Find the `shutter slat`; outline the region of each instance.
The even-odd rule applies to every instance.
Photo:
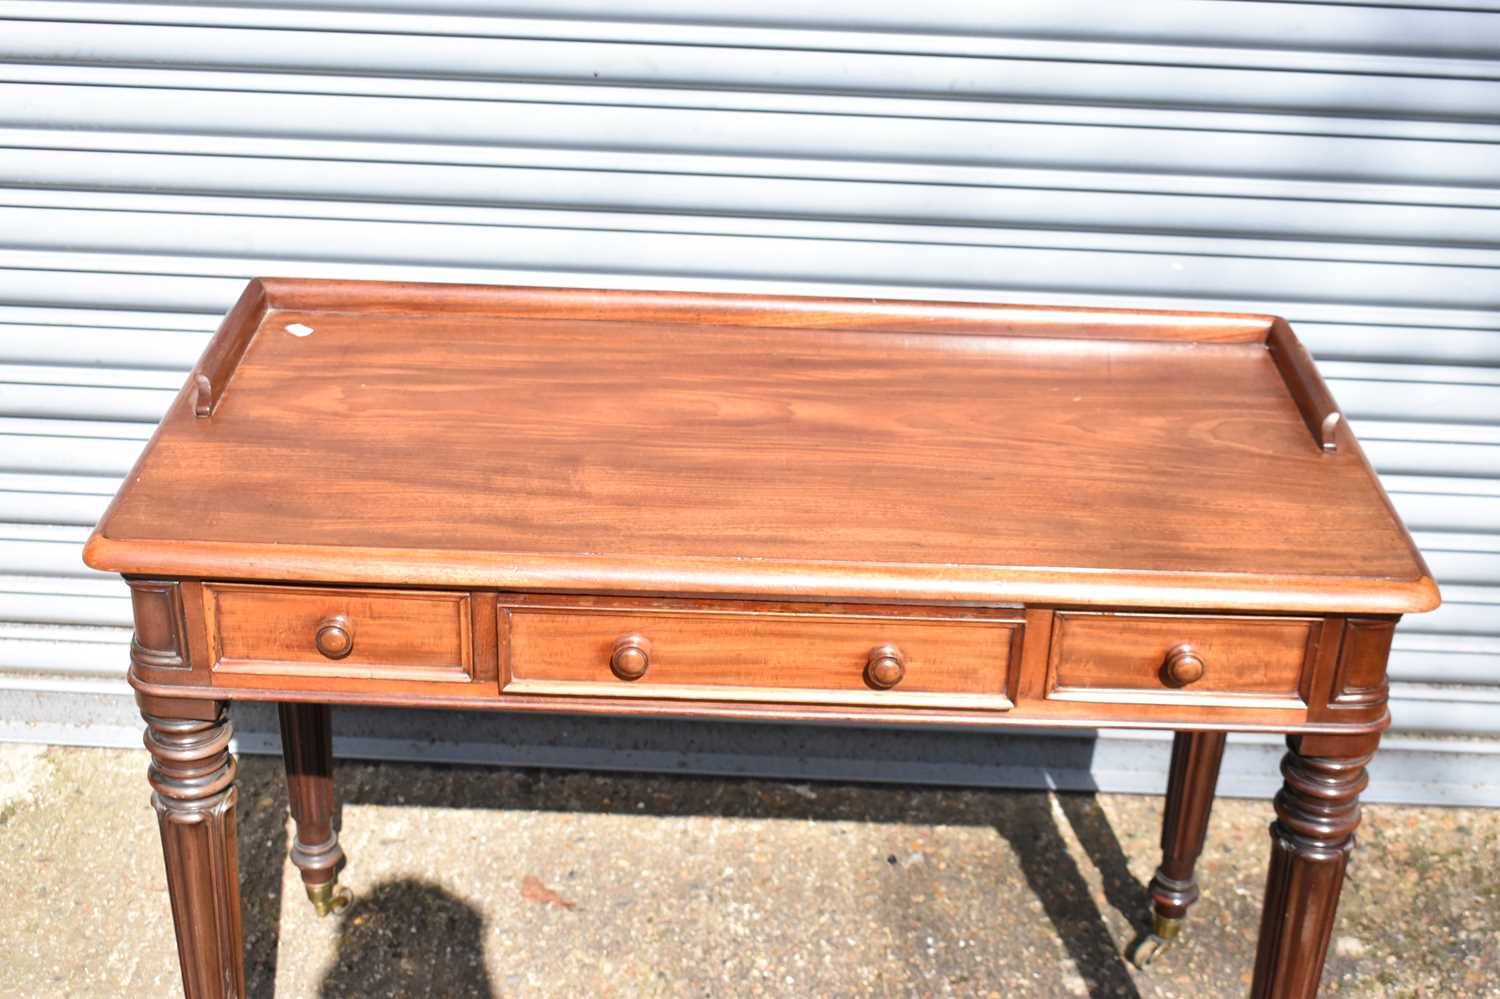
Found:
[[[1160,1],[1123,16],[1103,0],[1032,4],[655,0],[550,2],[355,0],[253,6],[6,2],[0,20],[0,674],[40,696],[119,696],[129,622],[127,590],[82,568],[77,550],[246,278],[262,274],[929,298],[1270,312],[1287,316],[1307,343],[1444,589],[1444,608],[1402,621],[1391,655],[1396,729],[1500,736],[1500,117],[1500,0],[1442,9],[1378,0],[1366,4]]]

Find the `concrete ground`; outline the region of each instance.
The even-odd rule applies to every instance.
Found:
[[[1142,796],[1074,795],[358,763],[341,765],[342,827],[354,904],[339,916],[316,919],[289,864],[279,760],[241,758],[240,844],[251,996],[1095,996],[1202,997],[1243,995],[1248,985],[1267,848],[1268,803],[1220,801],[1199,871],[1204,893],[1181,946],[1144,973],[1133,970],[1118,953],[1142,928],[1146,882],[1156,862],[1159,801]],[[164,877],[144,780],[145,752],[0,745],[0,997],[171,996],[179,987]],[[1324,994],[1366,997],[1500,996],[1500,811],[1370,806],[1337,923]]]

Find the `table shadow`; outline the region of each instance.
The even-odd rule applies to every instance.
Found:
[[[494,995],[483,960],[484,920],[482,914],[438,885],[411,878],[377,884],[337,915],[339,927],[337,959],[325,975],[319,991],[320,997],[349,997],[427,995],[459,997],[489,997]],[[246,964],[246,994],[253,999],[271,999],[275,996],[284,877],[287,873],[290,840],[284,772],[280,758],[240,756],[236,817]],[[336,812],[335,826],[341,826],[341,808]]]
[[[996,827],[1014,851],[1029,888],[1036,896],[1093,996],[1140,997],[1118,944],[1105,923],[1088,884],[1069,850],[1049,810],[1036,809]],[[1073,830],[1094,865],[1100,872],[1107,901],[1128,920],[1136,938],[1149,926],[1140,914],[1150,905],[1145,888],[1129,873],[1126,858],[1096,798],[1091,794],[1067,793],[1056,796]]]
[[[338,952],[333,965],[325,972],[318,994],[322,999],[381,996],[439,996],[457,999],[487,999],[496,995],[484,959],[485,919],[478,910],[433,882],[405,878],[378,883],[373,889],[360,894],[339,916]]]
[[[1091,793],[1059,793],[1057,797],[1062,810],[1092,863],[1100,873],[1106,900],[1129,924],[1137,939],[1152,931],[1152,913],[1147,886],[1130,873],[1129,862],[1095,794]]]
[[[843,783],[794,784],[749,778],[697,777],[386,763],[360,765],[357,779],[339,781],[341,799],[353,804],[614,814],[626,808],[634,815],[958,824],[992,827],[1010,844],[1030,893],[1034,894],[1093,997],[1140,997],[1121,951],[1128,940],[1115,941],[1084,875],[1067,848],[1047,793]],[[426,988],[432,974],[446,976],[436,994],[487,996],[492,987],[483,965],[483,915],[433,883],[405,880],[383,884],[344,912],[337,965],[324,983],[323,996],[394,994],[386,983],[388,970],[413,958],[413,983]],[[1058,793],[1060,810],[1101,877],[1105,899],[1137,934],[1146,930],[1150,903],[1145,887],[1129,872],[1128,859],[1093,793]],[[447,937],[457,944],[447,953],[472,955],[473,962],[454,967],[443,954],[417,955],[417,942]]]

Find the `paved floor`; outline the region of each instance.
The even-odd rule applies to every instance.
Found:
[[[1267,846],[1268,804],[1220,801],[1200,871],[1204,891],[1185,942],[1151,970],[1136,973],[1117,954],[1141,928],[1145,883],[1156,861],[1158,802],[1146,797],[1069,795],[372,764],[342,765],[342,825],[355,904],[338,917],[315,918],[285,857],[287,837],[278,761],[247,756],[241,762],[240,836],[252,996],[1094,996],[1203,997],[1243,995],[1248,982]],[[139,752],[0,745],[0,997],[170,996],[179,987],[163,875]],[[1361,997],[1500,997],[1500,812],[1371,806],[1338,922],[1325,993]]]

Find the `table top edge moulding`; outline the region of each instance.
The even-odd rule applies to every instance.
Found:
[[[1273,316],[754,295],[472,286],[268,278],[253,280],[225,320],[85,549],[89,566],[133,576],[790,599],[830,599],[1396,615],[1435,608],[1438,589],[1312,362],[1286,322]],[[773,365],[733,384],[736,409],[703,403],[669,371],[654,398],[634,357],[617,357],[587,373],[596,422],[616,407],[628,423],[633,396],[646,395],[661,422],[696,414],[699,427],[718,421],[798,455],[845,447],[845,463],[813,471],[799,489],[825,490],[821,507],[790,502],[784,519],[748,507],[735,511],[745,536],[724,546],[621,535],[619,547],[529,543],[527,516],[556,523],[580,516],[582,499],[534,494],[536,510],[452,548],[382,529],[338,538],[328,524],[270,543],[230,529],[230,514],[188,501],[193,490],[224,495],[208,468],[187,468],[173,459],[287,406],[255,365],[323,394],[303,419],[342,420],[353,389],[328,380],[361,375],[346,343],[308,368],[290,368],[297,349],[402,323],[445,346],[412,363],[450,366],[494,327],[517,329],[505,363],[535,367],[528,390],[560,370],[515,344],[535,337],[566,364],[615,337],[636,336],[639,349],[686,353],[694,338],[720,337],[734,362],[815,345],[787,363],[787,396],[754,399],[780,371]],[[894,370],[910,357],[934,383],[978,370],[1033,411],[1050,398],[1017,365],[1048,368],[1079,394],[1055,438],[1005,441],[997,427],[927,469],[912,461],[907,443],[931,448],[954,430],[937,395],[915,400],[892,423],[875,426],[873,451],[843,425],[862,391],[929,393]],[[1094,510],[1046,511],[1060,525],[1045,545],[1034,523],[984,549],[983,521],[966,523],[987,497],[975,487],[953,501],[917,473],[951,477],[976,459],[988,461],[997,531],[1038,505],[1030,496],[1069,490]],[[913,474],[910,484],[883,482],[847,547],[801,544],[795,534],[829,515],[828,495],[857,485],[861,462],[891,459]],[[343,454],[282,438],[260,481],[270,504],[289,481],[328,491],[338,504]],[[1236,467],[1244,461],[1257,482],[1282,481],[1280,517],[1236,550],[1213,551],[1210,537],[1180,538],[1257,497]],[[573,490],[594,504],[615,486],[587,478],[600,455],[579,453],[580,441],[539,426],[529,430]],[[1153,564],[1126,557],[1113,565],[1100,538],[1135,519],[1147,535],[1153,523],[1174,549]],[[945,548],[910,537],[884,557],[870,539],[903,503],[950,534]],[[676,454],[662,456],[658,475],[607,499],[627,507],[686,473],[716,487],[724,472]],[[799,387],[838,362],[865,366],[849,390]],[[1111,453],[1133,445],[1090,421],[1126,421],[1140,448],[1110,467]],[[480,413],[505,372],[496,368],[466,387]],[[762,551],[749,533],[767,516],[786,537]],[[679,518],[690,536],[694,509],[662,506],[660,521]],[[239,439],[223,452],[226,470],[257,443]],[[645,437],[675,430],[667,421],[622,429]],[[681,368],[683,380],[713,371],[711,358]],[[1152,476],[1135,470],[1157,460],[1182,466]],[[1109,381],[1082,376],[1083,365],[1112,367]],[[560,394],[547,402],[576,411],[580,397]],[[452,500],[467,483],[456,480],[432,501]],[[1173,373],[1221,382],[1175,385]],[[176,537],[160,529],[181,506]],[[1070,537],[1089,558],[1068,562]],[[722,461],[742,460],[726,435]],[[1265,554],[1279,531],[1287,537],[1273,559]],[[494,518],[494,507],[472,508],[476,522]],[[658,460],[648,448],[627,457],[639,463]],[[971,551],[1000,557],[972,562],[959,557]],[[169,476],[179,480],[172,489],[150,491]],[[368,515],[351,492],[348,510]],[[1101,461],[1097,480],[1082,464]],[[667,354],[646,359],[660,371]]]

